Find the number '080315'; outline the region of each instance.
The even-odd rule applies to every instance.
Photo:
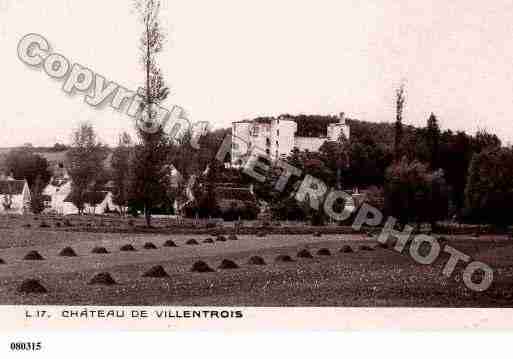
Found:
[[[10,347],[11,351],[40,351],[42,348],[42,343],[40,342],[11,342]]]

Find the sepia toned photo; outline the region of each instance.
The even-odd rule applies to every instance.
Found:
[[[0,0],[1,87],[0,144],[0,306],[107,306],[190,307],[181,317],[242,320],[245,307],[320,308],[507,308],[513,305],[513,101],[512,30],[513,6],[510,2],[426,1],[215,1],[146,0],[70,1]],[[61,310],[62,318],[80,318],[84,310]],[[27,310],[26,318],[45,318],[43,311]],[[155,314],[159,319],[178,315],[164,309]],[[111,309],[111,318],[122,315]]]

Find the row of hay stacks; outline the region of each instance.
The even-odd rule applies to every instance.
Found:
[[[47,289],[36,279],[29,279],[22,282],[17,291],[24,294],[42,294],[47,293]],[[110,286],[118,284],[109,272],[103,272],[95,275],[88,283],[90,285],[95,285]],[[170,276],[160,264],[151,268],[142,274],[142,278],[170,278]],[[206,273],[215,272],[215,269],[204,261],[199,260],[194,263],[191,268],[191,272],[202,273]],[[223,259],[217,269],[226,270],[232,270],[240,268],[239,264],[232,260],[228,259]],[[262,266],[267,264],[264,258],[257,256],[251,256],[247,263],[250,265]],[[280,263],[288,263],[295,261],[290,255],[284,254],[280,254],[275,258],[275,262]],[[297,258],[306,259],[313,259],[314,257],[308,249],[302,249],[297,254]],[[316,252],[318,256],[332,256],[331,250],[327,248],[321,248]],[[68,256],[72,256],[77,255],[71,247],[66,247],[60,252]],[[351,246],[345,245],[338,251],[341,253],[350,253],[354,252]],[[31,258],[43,258],[35,251],[29,253]],[[368,246],[360,246],[359,249],[363,251],[373,250],[373,248]],[[135,250],[133,249],[124,249],[127,250]]]

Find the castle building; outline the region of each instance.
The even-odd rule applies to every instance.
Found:
[[[325,135],[320,135],[315,137],[297,136],[298,127],[297,123],[293,118],[286,116],[281,116],[277,118],[263,118],[252,120],[245,120],[232,123],[232,138],[231,165],[236,167],[241,165],[254,148],[260,150],[274,160],[287,157],[295,147],[301,151],[307,150],[313,152],[317,152],[325,141],[338,141],[343,134],[349,140],[350,132],[350,128],[346,121],[344,113],[338,114],[338,122],[328,124]]]

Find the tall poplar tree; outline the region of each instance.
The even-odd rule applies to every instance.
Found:
[[[135,148],[134,155],[134,177],[132,191],[133,199],[143,206],[147,227],[151,226],[151,215],[152,209],[159,205],[169,190],[170,185],[169,160],[170,138],[164,131],[164,123],[158,123],[157,112],[158,106],[167,98],[169,91],[164,82],[163,74],[157,62],[157,55],[162,51],[165,38],[159,18],[161,4],[160,0],[136,0],[134,4],[143,28],[140,44],[141,58],[145,75],[141,106],[141,110],[136,118],[137,132],[140,142]]]

